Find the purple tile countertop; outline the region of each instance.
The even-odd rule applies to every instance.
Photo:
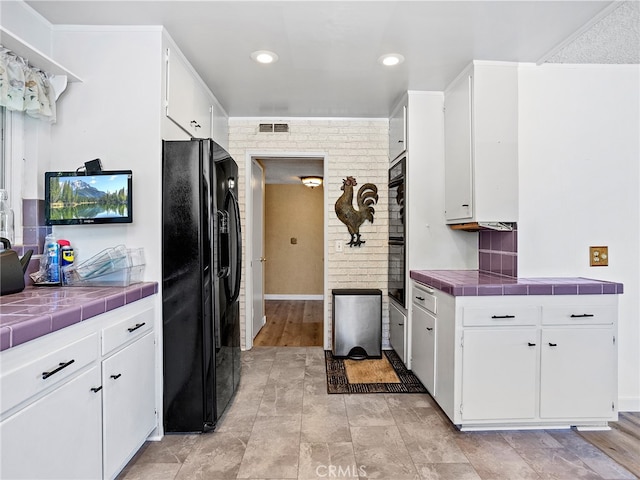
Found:
[[[21,292],[0,297],[0,351],[4,350],[98,315],[157,293],[159,288],[157,282],[145,282],[123,287],[28,287]]]
[[[517,278],[488,273],[475,270],[410,270],[410,277],[418,282],[429,285],[454,296],[521,295],[576,295],[599,294],[623,294],[623,284],[619,283],[578,277],[563,277]]]

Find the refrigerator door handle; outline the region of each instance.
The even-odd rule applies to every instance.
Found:
[[[225,209],[227,212],[231,211],[234,216],[234,227],[235,225],[234,237],[228,248],[231,248],[234,243],[236,248],[236,264],[234,267],[234,275],[232,276],[235,282],[232,293],[230,297],[230,301],[235,301],[239,297],[241,284],[242,262],[242,249],[241,226],[240,224],[241,220],[238,202],[233,192],[230,189],[225,204]]]
[[[229,217],[228,212],[218,210],[217,212],[219,225],[218,234],[218,239],[217,243],[218,247],[218,270],[217,274],[218,278],[226,278],[230,275],[229,256]]]

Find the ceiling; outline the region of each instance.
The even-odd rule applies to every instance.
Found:
[[[388,117],[392,106],[406,90],[442,90],[473,59],[530,62],[542,62],[555,56],[555,61],[586,63],[592,54],[594,42],[606,43],[604,63],[629,63],[626,58],[618,58],[621,48],[609,44],[620,37],[624,46],[630,43],[636,64],[639,50],[637,23],[638,2],[617,2],[591,0],[547,1],[228,1],[204,0],[84,1],[28,0],[28,4],[54,25],[76,24],[91,25],[164,25],[231,117]],[[587,39],[587,46],[578,44],[578,50],[561,57],[562,52],[585,36],[586,28],[602,25],[605,18],[613,19],[613,35]],[[265,49],[279,54],[279,62],[262,66],[252,61],[250,53]],[[376,61],[382,54],[400,52],[405,58],[404,64],[385,68]],[[632,11],[631,26],[623,24],[630,12],[618,17],[610,16],[623,7]],[[620,35],[622,30],[631,30],[632,40]]]
[[[202,0],[85,1],[26,1],[53,25],[163,25],[231,117],[353,117],[386,118],[401,95],[408,90],[442,91],[472,59],[501,61],[579,63],[640,63],[640,5],[637,1],[617,2],[592,0],[544,1],[233,1]],[[323,159],[297,158],[263,158],[267,183],[298,183],[301,176],[323,174]],[[278,54],[280,60],[270,65],[258,65],[249,56],[256,50],[270,50]],[[391,52],[403,54],[405,62],[395,67],[384,67],[377,61],[380,56]]]

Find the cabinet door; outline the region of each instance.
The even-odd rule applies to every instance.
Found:
[[[214,102],[212,106],[212,113],[211,138],[226,150],[229,151],[229,136],[228,117],[226,113],[218,103]]]
[[[188,67],[185,61],[176,52],[168,50],[167,61],[167,76],[166,115],[178,125],[194,137],[201,138],[208,138],[211,134],[211,104],[205,91]]]
[[[0,478],[13,479],[38,479],[53,478],[76,479],[100,479],[102,474],[102,437],[101,392],[91,390],[100,387],[100,371],[98,366],[94,366],[17,413],[0,423],[0,442],[2,446],[0,466]]]
[[[472,145],[471,140],[472,122],[471,109],[473,76],[465,75],[445,93],[445,216],[447,221],[463,220],[471,218],[473,213],[472,176]]]
[[[540,418],[611,418],[615,413],[614,401],[617,397],[616,364],[617,352],[612,328],[565,328],[563,329],[547,329],[542,332],[541,357]]]
[[[401,359],[406,363],[405,354],[405,341],[406,336],[405,332],[406,328],[406,316],[394,305],[390,302],[389,309],[389,326],[390,344]]]
[[[464,330],[462,351],[462,418],[466,420],[501,419],[523,419],[536,417],[536,388],[538,344],[536,328],[509,329],[485,328],[476,330]]]
[[[414,305],[412,313],[411,354],[412,358],[411,363],[412,370],[421,381],[432,396],[436,396],[435,389],[435,362],[436,328],[436,317],[423,309]]]
[[[107,359],[103,361],[103,387],[104,443],[104,478],[112,478],[135,453],[156,425],[155,403],[154,334],[151,332]]]
[[[407,108],[406,104],[401,104],[394,112],[389,120],[389,158],[391,162],[406,150],[407,141],[406,134],[406,122]]]

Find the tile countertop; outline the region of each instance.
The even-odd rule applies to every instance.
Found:
[[[566,295],[623,294],[623,284],[619,283],[578,277],[557,277],[517,278],[505,276],[474,270],[410,270],[410,277],[417,282],[428,285],[453,296],[522,295]]]
[[[159,285],[155,282],[135,283],[127,287],[28,287],[21,292],[0,297],[0,351],[13,347],[74,324],[157,293]]]

